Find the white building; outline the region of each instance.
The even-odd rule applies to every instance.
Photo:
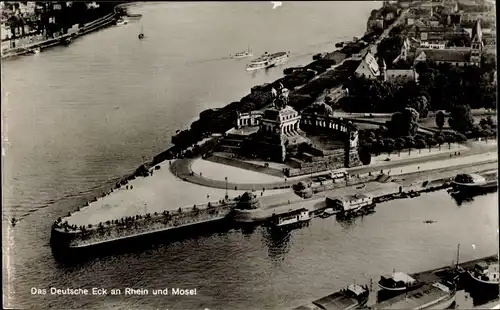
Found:
[[[445,49],[446,47],[446,42],[442,41],[425,41],[427,42],[422,42],[420,45],[420,47],[424,48],[437,49]]]
[[[87,3],[87,8],[90,9],[94,9],[100,7],[98,6],[100,5],[95,2],[90,2],[92,3]]]
[[[36,3],[34,2],[27,2],[26,5],[21,2],[17,2],[19,3],[19,12],[21,15],[25,15],[34,14],[35,12]]]
[[[356,75],[360,77],[365,77],[369,79],[375,79],[380,77],[381,71],[380,73],[380,68],[375,57],[374,56],[370,51],[367,51],[360,63],[355,72],[355,76]]]

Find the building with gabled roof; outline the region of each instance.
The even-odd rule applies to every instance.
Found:
[[[369,51],[367,51],[362,58],[362,59],[359,65],[355,71],[355,75],[365,77],[369,79],[375,79],[379,78],[381,73],[379,65],[374,55]]]
[[[393,61],[393,64],[398,62],[402,60],[405,61],[407,60],[412,47],[410,40],[406,37],[403,41],[403,44],[401,48],[400,53]]]
[[[463,66],[471,64],[471,49],[438,49],[422,48],[418,48],[415,53],[415,57],[413,63],[415,65],[420,62],[424,62],[429,60],[434,62],[438,64],[447,63],[456,66]]]

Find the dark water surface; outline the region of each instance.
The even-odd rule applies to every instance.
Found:
[[[60,47],[45,51],[40,55],[2,62],[2,111],[8,124],[8,144],[3,164],[3,215],[22,219],[13,230],[4,224],[4,287],[4,305],[24,308],[145,309],[275,309],[291,307],[332,292],[354,281],[361,283],[396,269],[413,272],[449,264],[455,257],[456,243],[462,244],[462,260],[468,260],[496,253],[498,243],[498,200],[496,194],[478,197],[473,201],[459,206],[444,192],[428,194],[412,200],[391,202],[381,205],[376,213],[351,223],[339,223],[333,218],[313,221],[310,227],[295,231],[283,239],[273,238],[260,229],[245,235],[237,231],[152,247],[141,252],[96,259],[74,266],[62,266],[53,259],[49,244],[51,222],[113,185],[116,179],[133,170],[142,162],[168,147],[173,133],[189,124],[203,109],[220,107],[247,94],[251,86],[273,81],[281,76],[283,67],[248,74],[244,69],[247,60],[229,60],[227,56],[251,46],[255,53],[291,50],[290,66],[309,63],[312,54],[333,49],[336,42],[363,35],[369,12],[381,4],[372,2],[287,2],[276,10],[271,10],[271,3],[257,3],[175,3],[141,4],[135,10],[144,15],[141,22],[110,28],[79,39],[67,48]],[[42,296],[29,294],[32,288],[144,288],[149,290],[168,287],[197,288],[198,296]],[[176,186],[180,196],[190,186],[177,182],[166,186]],[[136,40],[141,23],[147,36],[145,40]],[[423,224],[428,218],[439,222],[431,225]]]

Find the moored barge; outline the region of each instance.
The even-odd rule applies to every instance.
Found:
[[[293,309],[294,310],[328,309],[329,310],[333,309],[344,310],[357,309],[366,305],[369,295],[369,290],[365,285],[364,287],[356,284],[352,284],[348,286],[348,287],[320,299],[316,300],[309,304],[300,306]]]
[[[347,195],[339,198],[335,197],[327,197],[326,199],[327,207],[333,209],[334,212],[337,212],[337,217],[349,217],[368,214],[374,212],[375,204],[372,197],[370,195],[360,194],[356,194],[352,195]]]
[[[498,185],[497,179],[488,180],[484,177],[480,175],[476,174],[458,174],[452,182],[452,185],[455,190],[462,191],[478,191],[483,190],[496,189]]]
[[[273,214],[273,215],[270,221],[270,228],[280,230],[292,229],[307,226],[312,218],[308,209],[304,208],[302,208],[295,210],[291,210],[287,212],[279,214]]]
[[[372,309],[447,309],[455,302],[456,290],[442,283],[436,282],[421,287],[406,294],[400,295],[370,307]]]
[[[499,263],[497,262],[488,263],[481,261],[476,263],[474,267],[467,271],[470,276],[475,283],[480,286],[484,287],[488,287],[498,289],[500,284],[499,269]]]

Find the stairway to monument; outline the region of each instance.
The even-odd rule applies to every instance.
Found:
[[[230,137],[224,137],[216,148],[217,151],[222,152],[237,153],[240,149],[243,142],[243,138],[240,138],[232,136]]]
[[[213,154],[213,155],[205,159],[217,163],[235,167],[252,171],[266,174],[282,178],[286,175],[281,170],[269,167],[264,167],[266,166],[251,163],[235,158],[231,158],[229,154]]]

